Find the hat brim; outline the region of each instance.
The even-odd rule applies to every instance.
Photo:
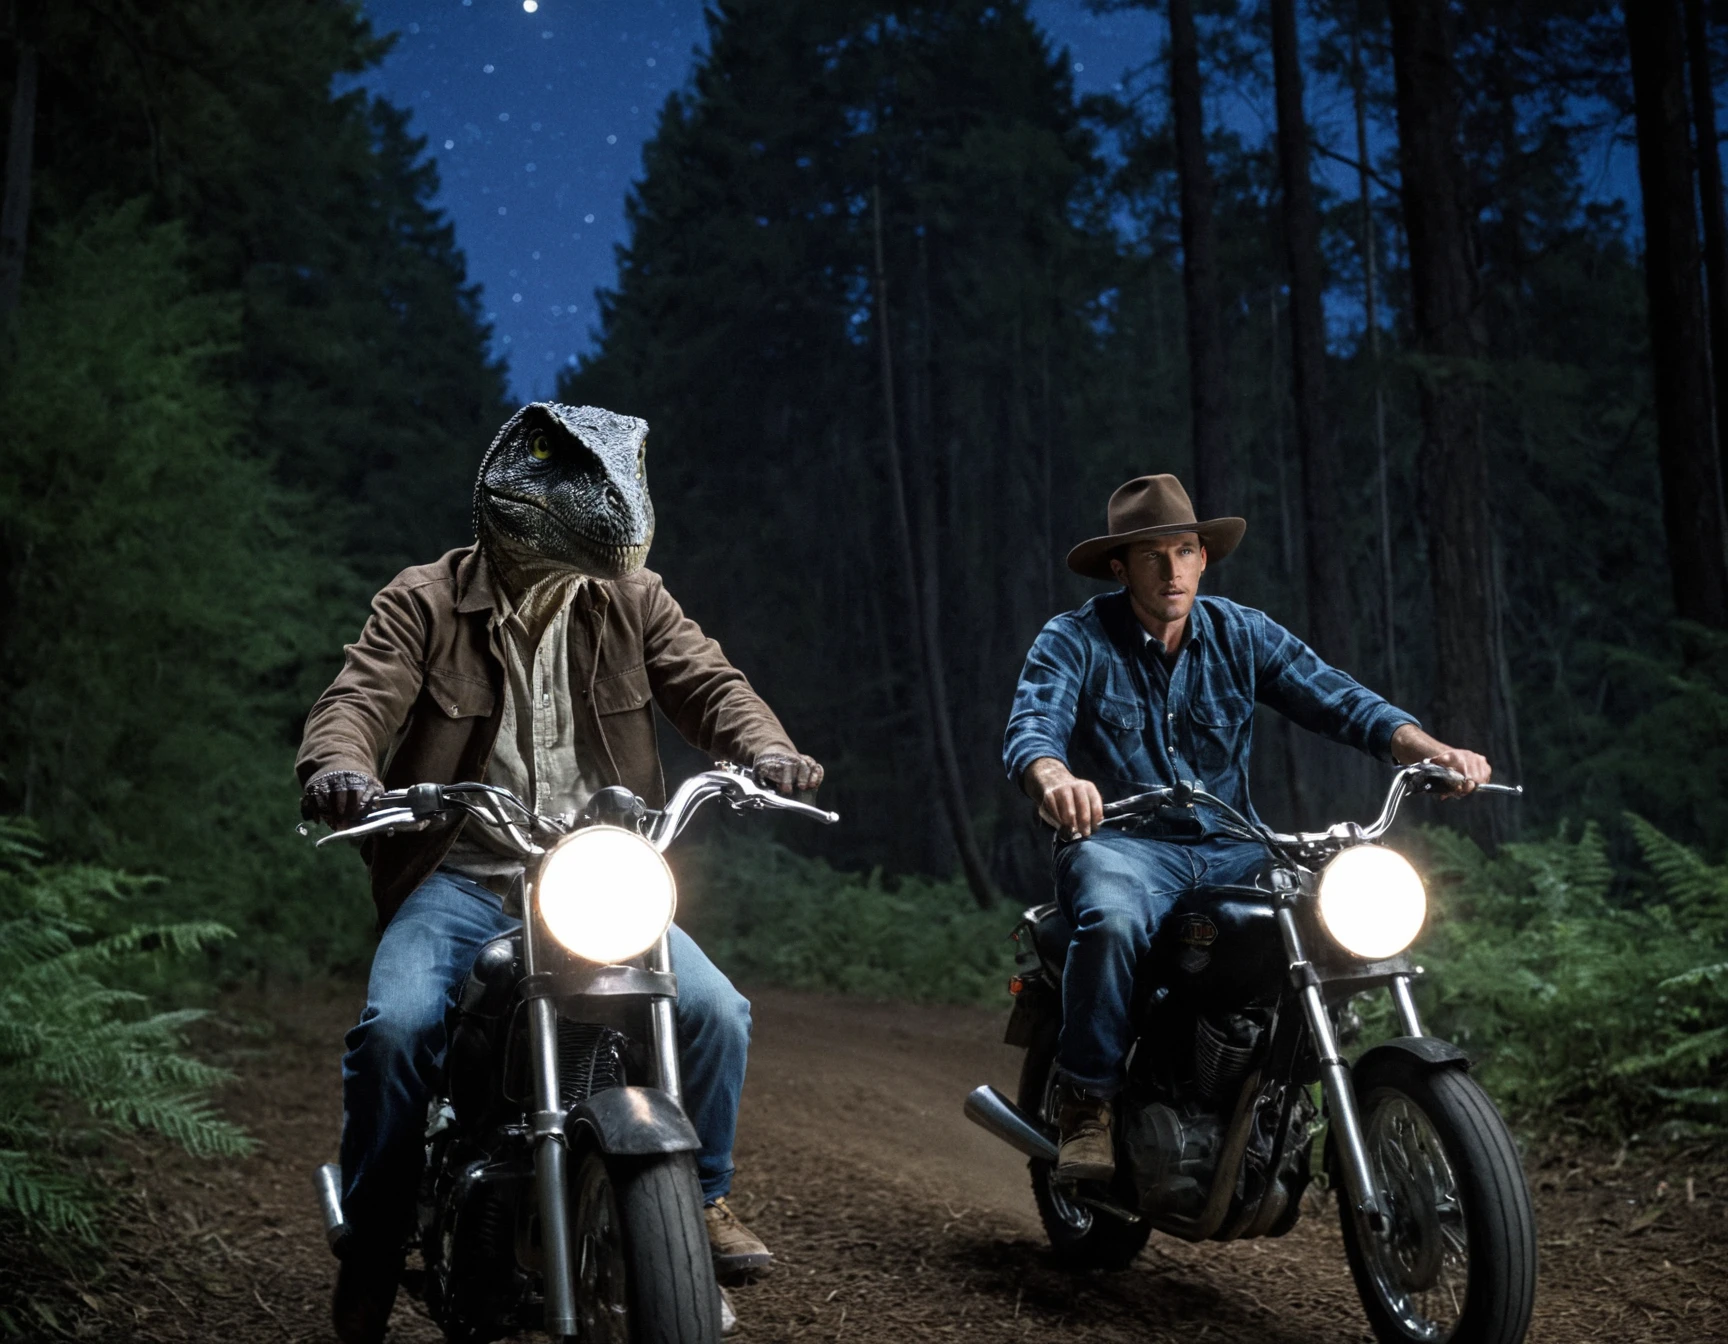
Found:
[[[1246,521],[1238,517],[1225,517],[1191,523],[1164,524],[1123,533],[1092,538],[1077,545],[1068,554],[1066,562],[1070,570],[1085,577],[1109,581],[1115,578],[1109,566],[1109,556],[1120,548],[1140,540],[1189,533],[1198,534],[1207,550],[1209,561],[1215,562],[1229,555],[1239,544],[1245,532]]]

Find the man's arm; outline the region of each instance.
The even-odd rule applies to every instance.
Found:
[[[1488,760],[1476,752],[1448,746],[1424,731],[1414,717],[1322,660],[1305,643],[1261,613],[1256,613],[1257,698],[1307,729],[1401,765],[1428,759],[1464,775],[1466,782],[1454,792],[1463,795],[1491,778]]]
[[[1256,698],[1304,728],[1384,760],[1392,761],[1392,738],[1405,726],[1420,728],[1414,716],[1394,706],[1344,672],[1324,662],[1309,646],[1264,614],[1251,611],[1254,641]]]
[[[1004,739],[1004,764],[1009,777],[1037,804],[1044,820],[1085,836],[1102,823],[1102,797],[1094,783],[1074,777],[1065,761],[1076,718],[1079,692],[1083,680],[1085,651],[1066,620],[1059,617],[1046,624],[1029,651],[1017,688]]]
[[[342,670],[309,712],[295,769],[304,788],[302,815],[338,826],[352,823],[382,788],[375,773],[421,690],[425,635],[424,613],[409,591],[391,584],[374,598],[371,613],[356,643],[346,646]]]
[[[743,673],[729,663],[718,642],[704,634],[696,622],[684,614],[656,575],[646,575],[644,627],[645,658],[652,695],[684,739],[699,750],[731,760],[753,764],[762,780],[784,794],[817,789],[825,776],[820,763],[799,753],[776,716],[750,685]]]
[[[1430,760],[1463,776],[1466,781],[1451,792],[1459,796],[1473,791],[1476,785],[1490,782],[1492,773],[1491,766],[1485,757],[1474,751],[1450,747],[1436,739],[1412,722],[1404,724],[1395,731],[1390,744],[1394,760],[1401,765]]]

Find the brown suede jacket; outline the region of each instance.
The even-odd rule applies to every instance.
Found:
[[[484,779],[503,711],[504,663],[489,623],[495,606],[490,572],[475,545],[402,572],[373,600],[372,613],[357,642],[346,647],[343,669],[309,712],[295,768],[302,784],[327,769],[381,773],[387,787]],[[645,569],[621,581],[588,581],[576,595],[568,630],[572,690],[591,715],[588,738],[604,747],[598,767],[608,783],[624,785],[656,807],[666,798],[652,708],[657,703],[685,739],[702,752],[748,764],[766,752],[796,753],[782,725],[743,676],[668,594],[659,576]],[[437,868],[457,836],[457,827],[437,828],[374,840],[366,850],[380,930],[411,892]]]

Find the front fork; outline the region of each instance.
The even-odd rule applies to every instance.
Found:
[[[557,1009],[551,997],[537,996],[530,1001],[530,1042],[532,1059],[534,1110],[529,1118],[535,1147],[535,1174],[544,1270],[544,1331],[555,1339],[578,1334],[574,1264],[570,1232],[572,1217],[568,1194],[569,1152],[565,1133],[566,1111],[562,1104],[558,1062]],[[650,1005],[651,1046],[658,1086],[681,1104],[681,1087],[673,1002],[669,996],[655,996]],[[663,934],[648,958],[651,971],[670,973],[669,935]],[[536,974],[535,921],[525,920],[524,973]]]
[[[1307,958],[1292,906],[1287,903],[1277,909],[1277,919],[1289,962],[1291,976],[1301,998],[1318,1057],[1322,1086],[1335,1136],[1346,1192],[1368,1228],[1377,1235],[1386,1232],[1386,1222],[1368,1158],[1349,1066],[1342,1057],[1315,969]],[[1407,976],[1394,976],[1391,982],[1391,995],[1405,1035],[1420,1036],[1422,1031]]]

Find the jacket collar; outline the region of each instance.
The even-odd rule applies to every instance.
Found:
[[[492,569],[479,543],[475,542],[463,551],[457,563],[455,579],[456,609],[458,613],[489,612],[499,610],[502,605]],[[574,604],[585,613],[596,610],[604,612],[611,602],[611,581],[592,579],[580,586]]]

